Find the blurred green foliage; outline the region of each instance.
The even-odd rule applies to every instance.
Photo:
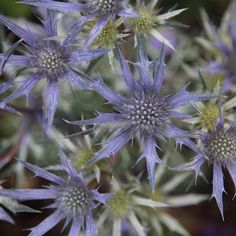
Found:
[[[15,0],[1,0],[0,3],[0,12],[1,14],[10,16],[15,17],[26,17],[31,14],[32,11],[31,8],[25,5],[16,2],[19,2]],[[16,3],[18,4],[15,4]]]

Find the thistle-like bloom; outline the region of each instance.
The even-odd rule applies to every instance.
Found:
[[[109,19],[115,20],[117,16],[124,18],[136,17],[139,15],[134,12],[132,8],[125,7],[125,3],[129,2],[126,0],[77,0],[81,3],[63,3],[55,1],[49,0],[23,0],[22,3],[38,6],[45,7],[49,9],[55,10],[66,13],[71,12],[79,12],[84,14],[78,21],[73,24],[72,29],[75,29],[75,33],[78,26],[79,28],[89,20],[96,18],[97,21],[86,40],[85,46],[90,45],[95,38],[101,33],[103,29],[109,21]]]
[[[142,48],[140,43],[138,43],[138,62],[134,64],[140,76],[140,80],[135,79],[131,72],[128,64],[123,55],[117,46],[116,51],[121,68],[121,75],[128,89],[129,97],[125,97],[113,91],[105,85],[101,79],[100,79],[88,85],[93,89],[106,98],[109,102],[115,106],[115,112],[111,113],[99,113],[99,117],[87,120],[70,122],[73,124],[80,125],[99,125],[110,124],[113,128],[113,138],[107,141],[106,146],[95,155],[92,162],[108,157],[112,154],[116,153],[125,145],[136,136],[139,140],[143,148],[143,153],[139,160],[146,158],[147,168],[151,185],[154,191],[154,176],[156,163],[162,163],[157,153],[156,146],[157,148],[156,140],[165,140],[165,138],[174,138],[178,144],[184,144],[194,149],[193,143],[188,138],[178,137],[188,132],[176,127],[172,122],[172,117],[182,118],[190,116],[179,111],[179,107],[186,104],[190,104],[202,100],[209,99],[210,96],[186,91],[186,86],[181,89],[178,93],[162,97],[161,92],[164,76],[164,46],[162,49],[159,61],[149,61]]]
[[[30,94],[29,93],[37,83],[43,79],[46,79],[47,83],[44,96],[45,96],[45,106],[44,111],[45,129],[48,130],[52,124],[58,101],[59,93],[59,86],[62,81],[66,79],[74,86],[84,88],[85,84],[79,75],[71,68],[85,61],[89,61],[106,53],[108,50],[86,50],[75,48],[73,44],[74,40],[74,35],[70,34],[66,37],[62,43],[58,40],[56,15],[53,11],[48,11],[46,20],[42,21],[44,26],[45,34],[41,35],[34,34],[18,26],[5,17],[0,15],[0,22],[8,28],[24,41],[27,52],[23,55],[7,55],[0,54],[0,60],[12,65],[18,66],[21,69],[25,68],[33,70],[31,74],[15,92],[7,98],[1,102],[0,107],[3,108],[10,108],[5,104],[21,96]]]
[[[235,80],[236,72],[236,63],[235,65],[236,57],[236,16],[236,2],[233,0],[225,14],[228,17],[223,17],[224,21],[222,21],[221,26],[217,32],[214,26],[210,25],[207,21],[208,20],[207,16],[203,14],[204,19],[205,19],[204,23],[205,23],[208,30],[208,36],[214,42],[214,46],[215,50],[214,54],[219,54],[219,56],[216,60],[212,62],[207,66],[202,68],[202,71],[215,75],[218,74],[222,74],[225,76],[224,85],[225,90],[231,89],[232,84],[236,84]],[[204,41],[204,45],[208,45],[208,49],[213,47],[208,41]]]
[[[202,132],[200,135],[201,146],[196,157],[194,157],[192,161],[174,169],[182,171],[189,170],[195,170],[196,176],[198,176],[200,169],[205,162],[208,162],[208,164],[213,165],[213,187],[212,198],[215,198],[220,211],[223,218],[223,203],[222,196],[223,192],[225,192],[223,180],[223,168],[228,170],[229,174],[230,174],[236,188],[236,121],[230,127],[226,128],[224,124],[224,121],[221,115],[215,126],[211,131],[207,132]]]
[[[178,15],[187,9],[180,9],[172,11],[168,11],[168,12],[163,14],[159,14],[158,10],[155,9],[157,4],[158,0],[151,0],[149,4],[147,5],[146,6],[145,1],[136,1],[138,2],[137,7],[137,12],[141,15],[128,21],[130,26],[128,27],[136,33],[141,34],[148,38],[151,36],[153,37],[173,50],[175,50],[174,47],[169,40],[162,35],[158,29],[159,28],[168,26],[168,20]]]
[[[0,190],[0,195],[12,198],[19,201],[34,200],[41,200],[52,199],[54,202],[47,207],[55,210],[53,213],[41,223],[37,226],[31,229],[30,236],[39,236],[43,235],[60,222],[60,221],[65,220],[65,228],[71,221],[72,223],[68,236],[78,235],[85,222],[86,227],[85,232],[85,236],[91,236],[95,235],[96,228],[93,222],[92,209],[97,207],[98,203],[106,204],[106,201],[111,197],[111,193],[101,194],[95,189],[89,189],[85,181],[82,176],[82,172],[77,173],[70,161],[60,149],[59,151],[59,156],[64,170],[67,174],[67,178],[65,179],[49,172],[44,169],[23,161],[24,166],[30,170],[36,175],[48,180],[54,184],[44,189],[25,189],[5,190],[7,189]]]
[[[97,224],[100,226],[105,225],[113,225],[113,235],[123,235],[122,229],[125,223],[129,235],[136,236],[143,236],[147,235],[147,230],[142,224],[147,218],[145,213],[146,213],[152,210],[156,211],[158,209],[167,207],[169,206],[165,203],[147,198],[142,196],[144,190],[140,184],[137,180],[137,178],[133,178],[129,176],[127,183],[122,183],[115,180],[115,178],[112,179],[112,183],[114,195],[112,197],[108,202],[106,208],[103,212],[100,219]],[[100,231],[105,230],[101,227],[98,227],[102,230]],[[154,218],[156,219],[156,214]]]

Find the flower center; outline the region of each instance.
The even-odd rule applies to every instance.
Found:
[[[210,130],[215,127],[215,122],[217,118],[219,115],[219,110],[218,106],[214,103],[211,102],[205,106],[204,107],[200,112],[200,119],[202,127],[207,129]]]
[[[136,30],[137,31],[139,32],[147,30],[151,27],[151,23],[149,19],[147,17],[144,17],[140,18],[136,18],[134,21],[134,26]]]
[[[116,0],[92,0],[92,2],[93,4],[100,13],[99,13],[100,15],[108,13],[113,13],[116,8],[118,4],[118,1]]]
[[[61,55],[57,55],[59,54],[55,51],[50,51],[48,52],[42,52],[40,55],[40,65],[41,67],[46,69],[49,70],[54,70],[58,68],[59,68],[61,61]]]
[[[65,72],[65,66],[64,62],[67,58],[67,54],[64,48],[64,47],[61,46],[59,42],[50,40],[48,41],[41,42],[37,44],[36,44],[32,51],[32,61],[33,66],[37,68],[38,72],[41,77],[45,77],[48,79],[57,79],[63,76]]]
[[[83,186],[79,184],[73,184],[73,183],[66,186],[63,190],[61,194],[61,200],[60,198],[63,207],[66,212],[71,213],[77,214],[81,214],[81,209],[85,209],[90,204],[91,200],[91,194],[88,189],[87,189]]]
[[[108,204],[110,207],[113,213],[120,216],[124,215],[126,213],[129,203],[129,198],[128,194],[127,194],[123,192],[118,192],[109,200]]]
[[[153,99],[149,99],[152,101],[150,101],[143,99],[135,99],[133,103],[133,105],[129,106],[129,113],[127,118],[132,121],[133,125],[146,126],[156,126],[160,125],[163,119],[165,119],[165,110],[163,106]]]
[[[102,47],[106,47],[104,48],[110,47],[110,45],[112,45],[117,35],[117,33],[116,24],[112,22],[109,22],[106,26],[98,36],[95,40],[94,43]]]
[[[215,134],[207,140],[205,147],[210,161],[216,161],[222,164],[224,164],[229,161],[233,161],[236,157],[236,139],[233,138],[232,134],[229,133],[231,132],[222,132]]]

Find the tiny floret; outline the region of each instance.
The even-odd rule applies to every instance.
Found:
[[[118,6],[119,6],[120,2],[119,0],[89,0],[93,3],[92,4],[98,12],[100,12],[99,14],[101,15],[109,13],[111,14],[114,13]]]

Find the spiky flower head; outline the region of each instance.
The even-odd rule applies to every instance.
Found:
[[[236,57],[236,16],[235,18],[236,12],[236,1],[231,1],[228,8],[224,14],[228,17],[224,17],[218,29],[213,25],[209,23],[210,21],[205,12],[202,13],[202,15],[207,34],[209,40],[204,40],[200,39],[200,43],[203,42],[203,44],[207,46],[207,50],[211,49],[217,57],[215,55],[215,60],[210,62],[206,67],[202,67],[202,71],[206,73],[214,75],[214,78],[217,78],[216,75],[223,75],[224,79],[224,91],[232,90],[232,85],[235,85],[236,69],[236,63],[235,65]]]
[[[185,170],[195,170],[196,176],[198,176],[201,168],[204,163],[208,162],[209,165],[213,165],[213,188],[212,197],[215,198],[223,219],[223,206],[222,193],[225,192],[223,179],[224,177],[223,173],[223,169],[227,169],[233,181],[235,186],[236,186],[236,130],[236,121],[231,126],[227,127],[224,123],[224,118],[223,120],[222,114],[218,119],[214,128],[207,132],[200,132],[200,144],[198,154],[191,162],[187,163],[176,168],[176,170],[184,171]]]
[[[144,190],[137,179],[137,178],[130,176],[126,176],[128,181],[124,182],[118,181],[114,176],[111,183],[114,194],[107,203],[107,207],[103,212],[101,216],[102,221],[97,223],[100,225],[104,225],[105,222],[107,226],[108,225],[112,225],[112,231],[117,233],[118,235],[122,235],[124,230],[123,226],[125,221],[126,229],[129,233],[128,235],[138,235],[143,236],[147,235],[147,230],[143,224],[145,218],[147,213],[152,209],[150,208],[156,209],[165,207],[169,206],[167,204],[144,197],[142,196],[144,195],[142,191]],[[103,229],[101,226],[101,232]],[[110,230],[110,226],[108,229]]]
[[[147,6],[144,1],[138,1],[137,7],[136,7],[139,14],[139,16],[135,18],[132,18],[128,20],[128,26],[131,30],[148,38],[151,36],[153,37],[173,50],[175,50],[173,46],[170,41],[166,38],[158,31],[158,27],[168,26],[167,21],[171,18],[179,14],[185,10],[186,9],[181,9],[167,12],[167,13],[162,14],[158,14],[159,12],[160,11],[156,10],[156,5],[157,1],[151,1]]]
[[[108,202],[108,206],[109,206],[114,215],[116,215],[120,217],[126,214],[130,203],[130,199],[129,194],[126,193],[121,190],[122,191],[117,191]]]
[[[117,45],[116,50],[117,56],[120,64],[122,77],[128,89],[129,97],[125,97],[107,87],[101,79],[90,83],[89,86],[107,99],[115,108],[115,112],[111,113],[100,113],[97,118],[87,120],[71,122],[72,124],[83,125],[97,125],[110,124],[113,128],[113,138],[107,141],[106,146],[96,154],[92,162],[114,155],[126,144],[135,137],[138,138],[143,149],[143,153],[139,160],[146,158],[147,167],[151,185],[154,191],[154,173],[156,163],[162,163],[157,153],[156,146],[157,148],[156,140],[165,140],[165,138],[175,138],[177,143],[187,145],[193,148],[193,143],[187,138],[178,138],[186,132],[178,128],[171,122],[173,117],[181,118],[189,116],[179,111],[179,107],[186,104],[190,104],[202,100],[209,99],[210,96],[186,91],[186,86],[176,94],[162,97],[161,92],[164,76],[164,46],[162,49],[159,61],[149,61],[144,53],[140,42],[138,45],[138,61],[135,66],[139,74],[140,80],[135,79],[131,72],[128,64]]]
[[[96,23],[89,34],[87,38],[85,43],[85,47],[89,46],[93,41],[102,31],[107,24],[111,19],[115,21],[116,18],[119,17],[126,19],[127,18],[137,17],[139,15],[134,12],[132,8],[126,6],[129,2],[126,0],[92,0],[80,1],[80,3],[65,3],[49,0],[51,1],[27,0],[23,0],[22,3],[37,6],[68,13],[69,12],[80,12],[84,14],[79,20],[75,22],[71,28],[73,34],[76,34],[77,30],[87,22],[92,19],[96,19]]]
[[[62,166],[67,175],[65,179],[49,172],[44,169],[23,161],[24,166],[37,175],[52,182],[53,184],[44,189],[25,189],[5,190],[7,189],[0,190],[0,195],[12,198],[13,199],[21,201],[32,200],[43,200],[50,199],[54,202],[47,207],[55,210],[53,213],[41,223],[37,226],[31,229],[30,236],[36,236],[43,235],[61,221],[65,219],[65,228],[71,221],[72,223],[68,236],[78,235],[85,221],[85,236],[91,236],[95,235],[96,228],[93,222],[92,211],[93,208],[97,207],[98,203],[106,204],[106,202],[113,194],[101,194],[95,189],[90,189],[82,176],[82,171],[77,172],[71,163],[71,162],[60,149],[58,154],[60,158]]]
[[[73,65],[81,64],[85,61],[89,61],[102,55],[108,52],[105,50],[87,50],[76,48],[73,46],[74,38],[70,33],[62,42],[58,40],[56,14],[49,10],[46,19],[42,21],[44,28],[44,35],[38,35],[22,28],[18,26],[5,17],[0,15],[0,22],[6,26],[26,43],[25,47],[26,51],[23,55],[7,55],[0,54],[0,60],[6,64],[6,63],[20,67],[20,69],[25,69],[23,68],[31,69],[31,74],[16,91],[7,98],[1,102],[0,107],[8,109],[9,108],[6,104],[23,95],[28,95],[35,85],[41,80],[46,79],[45,97],[44,120],[45,129],[48,130],[52,124],[58,101],[59,93],[59,84],[65,80],[68,80],[72,85],[80,88],[84,88],[85,84],[79,75],[72,69]]]
[[[207,160],[211,163],[215,163],[222,166],[226,167],[230,165],[236,161],[236,132],[234,127],[229,128],[227,129],[222,127],[222,125],[218,124],[215,129],[207,134],[203,141],[203,145],[204,151],[206,155]]]

